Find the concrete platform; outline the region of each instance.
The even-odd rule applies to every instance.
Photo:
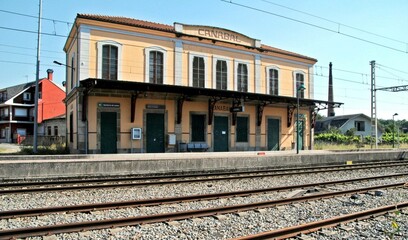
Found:
[[[269,152],[227,152],[217,153],[213,152],[141,154],[115,154],[93,155],[75,155],[19,156],[15,155],[7,156],[0,156],[0,179],[4,180],[9,179],[52,178],[61,178],[103,176],[116,176],[154,174],[171,174],[191,172],[216,171],[234,171],[250,169],[295,167],[302,166],[335,165],[344,164],[351,160],[354,164],[377,161],[407,159],[408,155],[404,150],[337,152],[327,151],[301,151],[299,155],[293,151]]]

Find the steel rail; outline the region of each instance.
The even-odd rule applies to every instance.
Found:
[[[384,175],[372,177],[359,178],[344,180],[340,180],[325,182],[296,185],[258,189],[238,191],[209,194],[203,194],[186,196],[165,198],[147,199],[127,201],[90,204],[75,205],[59,207],[39,208],[17,210],[3,211],[0,212],[0,219],[38,215],[39,214],[48,214],[62,212],[83,212],[116,208],[134,207],[143,206],[149,206],[174,203],[190,201],[207,200],[221,198],[244,196],[276,191],[281,191],[318,186],[323,186],[355,182],[388,178],[399,177],[408,175],[408,174],[402,174]]]
[[[181,212],[168,213],[133,217],[125,218],[109,219],[97,221],[91,221],[56,225],[52,225],[37,227],[23,228],[4,230],[0,231],[0,239],[6,239],[28,237],[62,233],[75,232],[89,230],[93,230],[116,227],[132,226],[139,224],[146,224],[172,221],[226,214],[271,207],[297,202],[302,202],[310,200],[320,199],[351,194],[367,192],[378,189],[403,187],[406,183],[397,183],[343,191],[319,194],[286,199],[273,200],[247,204],[235,205],[204,209]]]
[[[311,222],[295,226],[288,227],[265,232],[252,235],[235,238],[232,240],[250,240],[275,239],[284,239],[294,237],[302,233],[309,233],[317,231],[323,228],[327,228],[339,225],[339,224],[359,220],[367,219],[373,216],[382,215],[389,212],[394,211],[398,209],[408,208],[408,202],[404,202],[393,205],[390,205],[349,214],[313,222]]]
[[[202,179],[194,179],[176,180],[149,182],[122,183],[108,184],[86,185],[61,186],[51,187],[28,188],[6,189],[0,190],[0,194],[8,194],[25,193],[34,192],[57,191],[76,190],[80,190],[100,188],[107,188],[130,187],[143,186],[172,184],[191,183],[201,182],[230,180],[241,179],[253,178],[272,177],[287,176],[301,174],[305,174],[320,173],[331,172],[344,171],[344,169],[325,169],[325,170],[298,172],[267,174],[236,176],[225,177]],[[367,169],[367,167],[359,167],[361,168],[345,169],[348,170],[352,170]],[[371,168],[379,168],[377,167],[368,167]]]
[[[372,168],[403,166],[408,165],[408,161],[394,161],[390,162],[384,162],[363,164],[345,165],[317,166],[313,167],[293,168],[272,169],[248,171],[225,172],[211,173],[197,174],[175,175],[153,176],[127,177],[108,178],[92,179],[77,179],[73,180],[53,181],[46,181],[24,182],[20,182],[0,183],[0,188],[14,187],[18,186],[22,186],[49,185],[70,184],[93,183],[108,182],[131,181],[144,181],[148,180],[171,179],[181,178],[198,177],[225,176],[226,175],[253,174],[263,173],[293,171],[293,172],[300,171],[321,169],[325,169],[329,170],[331,169],[336,171],[345,169],[350,170]],[[332,169],[334,168],[342,168],[340,169]]]
[[[75,205],[56,207],[24,209],[20,210],[0,211],[0,219],[40,215],[62,212],[86,212],[90,211],[112,209],[129,207],[150,206],[182,202],[226,198],[251,195],[276,191],[284,191],[294,189],[305,188],[317,186],[325,186],[329,185],[340,184],[363,181],[405,176],[408,174],[401,174],[385,175],[370,177],[325,182],[296,185],[258,189],[208,194],[193,195],[187,196],[165,198],[147,199],[127,201],[90,204]]]

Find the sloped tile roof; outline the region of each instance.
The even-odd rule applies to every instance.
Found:
[[[130,18],[126,17],[112,16],[92,14],[77,14],[77,18],[80,18],[93,20],[112,23],[143,28],[156,30],[168,32],[172,33],[176,33],[174,26],[170,25],[147,21]],[[295,57],[299,57],[317,62],[317,59],[296,53],[288,51],[262,44],[260,49],[261,51],[270,52],[287,55]]]
[[[126,25],[145,28],[158,30],[170,32],[175,32],[174,27],[170,25],[163,24],[152,22],[135,19],[131,18],[114,16],[99,15],[89,14],[78,14],[77,17],[80,18],[88,19],[107,22]]]

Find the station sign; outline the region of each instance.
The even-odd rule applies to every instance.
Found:
[[[244,111],[244,106],[239,106],[235,107],[231,107],[230,109],[230,112],[244,112],[245,110]]]
[[[107,108],[120,108],[120,104],[118,103],[98,103],[98,107]]]

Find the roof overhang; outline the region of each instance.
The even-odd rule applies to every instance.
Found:
[[[204,97],[210,98],[229,99],[243,99],[247,103],[251,102],[256,103],[297,105],[297,97],[278,96],[247,92],[242,92],[226,90],[192,87],[172,85],[147,83],[130,81],[110,80],[91,78],[88,79],[82,80],[80,85],[89,92],[93,89],[107,89],[122,90],[139,93],[151,92],[169,94],[169,97],[174,96],[175,98],[182,97],[186,97],[192,100]],[[316,107],[320,109],[324,109],[329,105],[335,107],[339,107],[344,103],[338,102],[333,102],[311,99],[301,98],[298,103],[302,106]]]

